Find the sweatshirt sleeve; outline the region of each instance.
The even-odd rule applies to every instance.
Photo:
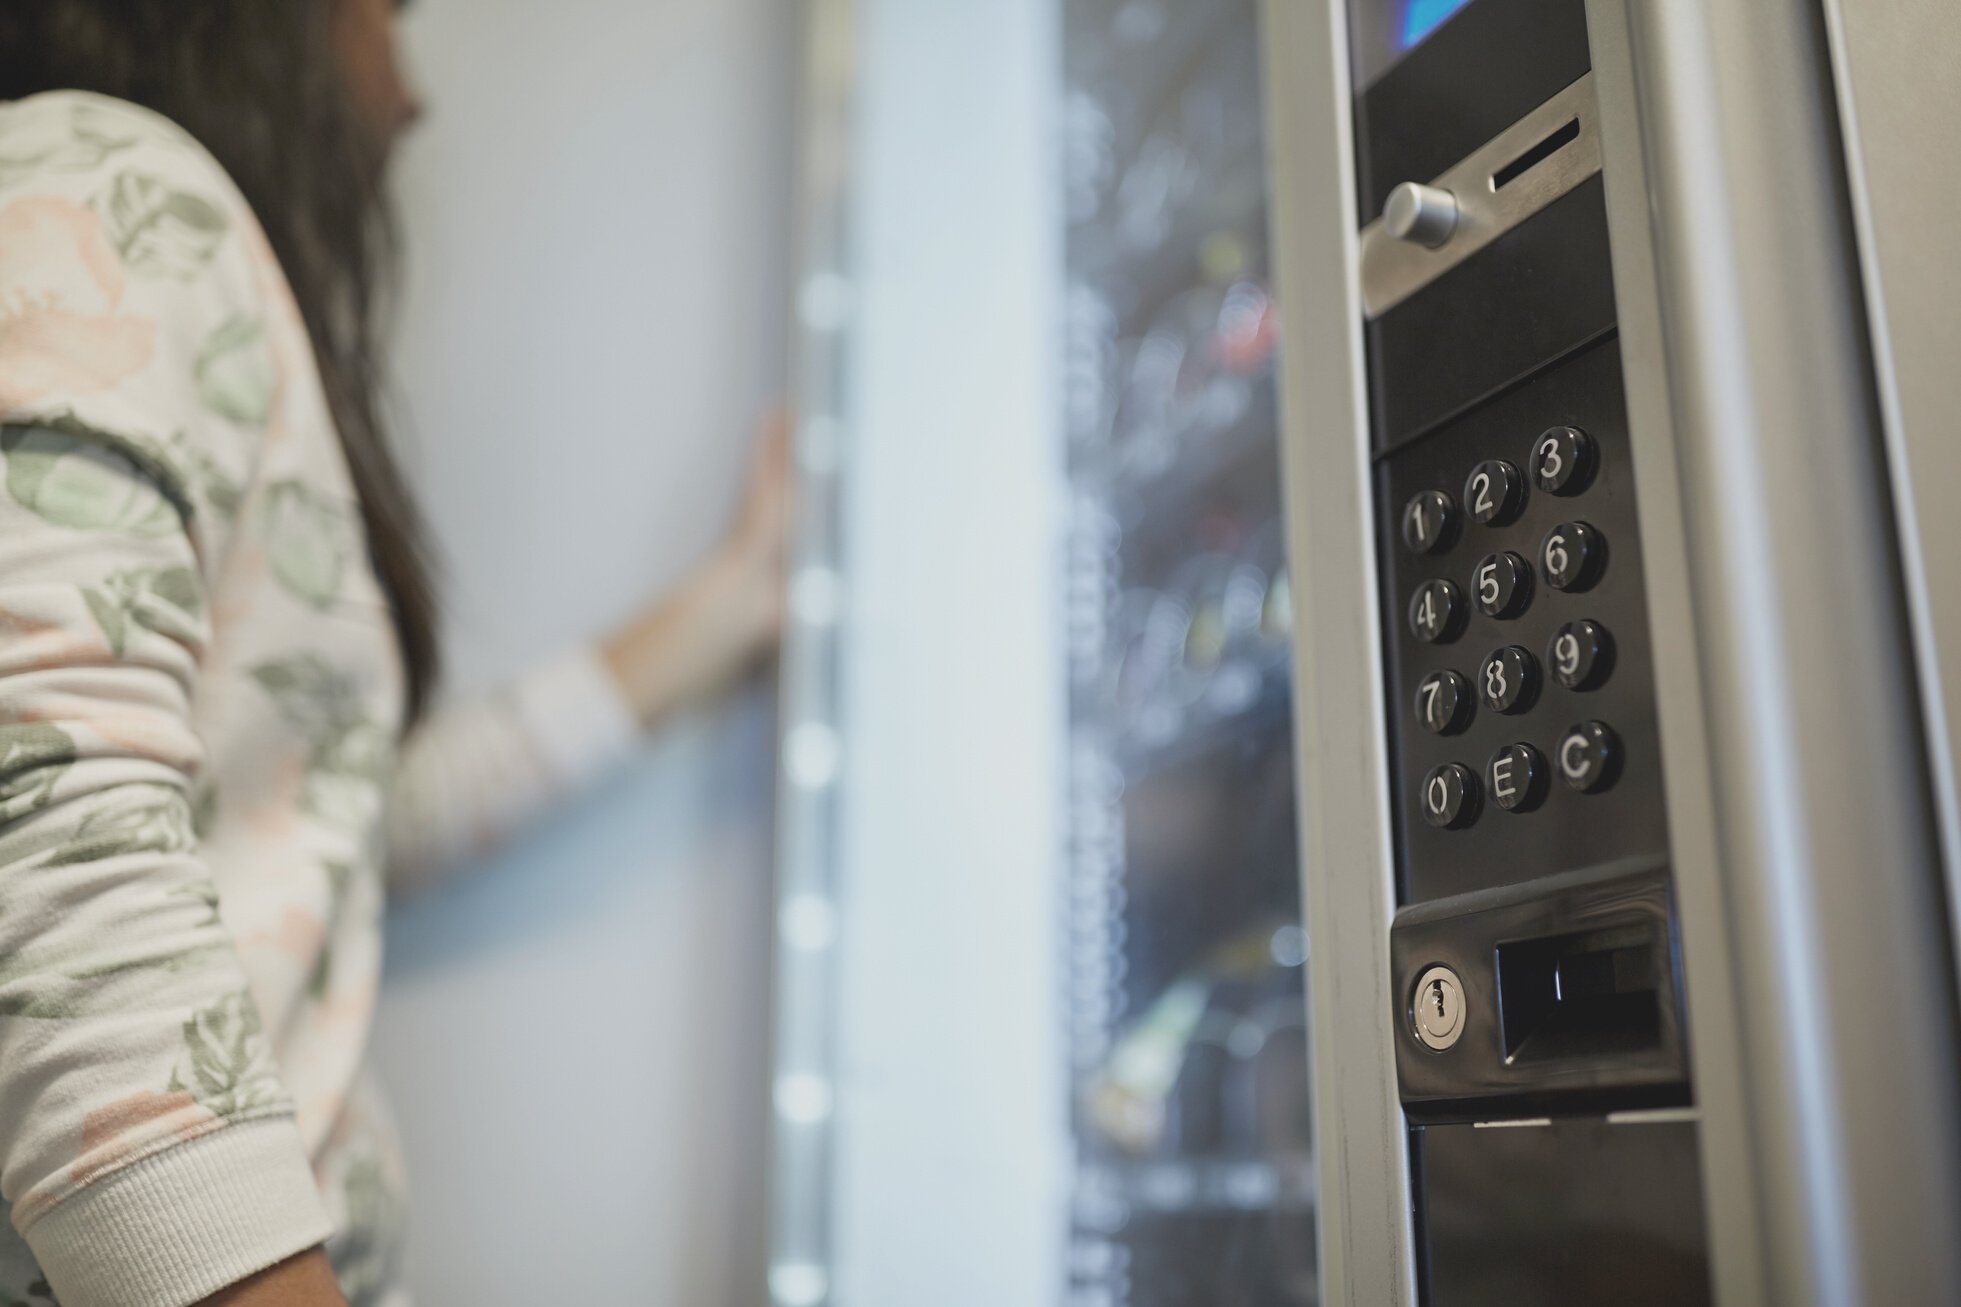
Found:
[[[455,702],[439,710],[407,740],[385,819],[386,861],[391,889],[402,892],[424,887],[467,861],[487,855],[555,805],[619,766],[631,753],[640,732],[634,714],[595,649],[579,646],[550,659],[495,692]]]
[[[95,102],[9,108],[4,154],[40,162],[29,174],[0,175],[0,1197],[64,1307],[181,1307],[325,1239],[330,1227],[264,1026],[220,910],[192,815],[203,750],[191,709],[210,640],[208,588],[228,541],[222,504],[264,434],[254,347],[263,310],[248,211],[216,166],[173,127],[127,106]]]

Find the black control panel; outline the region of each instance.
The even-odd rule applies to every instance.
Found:
[[[1398,845],[1405,902],[1418,903],[1636,856],[1665,857],[1667,837],[1639,539],[1617,341],[1610,335],[1588,343],[1523,384],[1397,447],[1377,462],[1380,552]]]
[[[1420,1292],[1427,1307],[1640,1307],[1710,1302],[1695,1114],[1639,518],[1583,0],[1470,0],[1360,92],[1356,110],[1383,674],[1399,908],[1390,938],[1399,1091],[1410,1127]]]

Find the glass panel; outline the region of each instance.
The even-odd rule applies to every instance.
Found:
[[[1317,1302],[1312,1168],[1288,663],[1291,620],[1280,513],[1273,355],[1279,325],[1269,290],[1258,30],[1252,3],[1195,5],[1158,0],[1065,0],[1067,294],[1066,425],[1074,523],[1070,587],[1070,1026],[1075,1150],[1069,1302],[1164,1307]]]

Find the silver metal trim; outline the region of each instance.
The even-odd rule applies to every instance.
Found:
[[[1371,320],[1395,307],[1600,171],[1601,161],[1593,73],[1587,73],[1428,184],[1452,195],[1457,202],[1456,222],[1447,239],[1434,247],[1394,236],[1381,216],[1362,229],[1360,247],[1362,304]],[[1576,118],[1580,127],[1578,136],[1501,188],[1494,185],[1494,176]]]
[[[1392,983],[1387,947],[1394,904],[1379,635],[1358,255],[1348,32],[1344,0],[1262,0],[1263,52],[1273,178],[1274,259],[1287,322],[1281,351],[1282,457],[1291,574],[1299,622],[1295,645],[1295,707],[1304,913],[1310,940],[1308,989],[1319,1180],[1318,1243],[1323,1302],[1331,1307],[1413,1307],[1415,1296],[1408,1133],[1397,1092],[1394,1053],[1401,988]]]
[[[1711,6],[1692,0],[1588,0],[1606,134],[1603,149],[1660,704],[1716,1292],[1724,1307],[1961,1301],[1961,1142],[1953,1109],[1961,1094],[1952,1002],[1924,1020],[1907,1003],[1952,991],[1938,861],[1883,454],[1822,25],[1808,6]]]
[[[1961,518],[1950,502],[1961,481],[1961,442],[1954,439],[1955,414],[1961,410],[1961,316],[1954,312],[1954,288],[1961,283],[1961,260],[1953,236],[1953,215],[1961,209],[1961,147],[1944,125],[1961,120],[1961,82],[1951,72],[1961,41],[1961,4],[1845,4],[1843,0],[1824,1],[1882,415],[1885,423],[1903,571],[1914,629],[1920,692],[1945,857],[1951,936],[1961,943],[1961,652]]]
[[[773,1073],[776,1087],[772,1127],[767,1295],[775,1307],[821,1307],[833,1301],[833,1193],[837,1009],[838,788],[843,755],[839,676],[842,634],[837,623],[793,617],[786,630],[780,663],[779,708],[783,725],[779,751]],[[850,345],[850,195],[857,17],[856,0],[811,0],[802,19],[803,60],[796,186],[798,304],[790,340],[798,515],[790,548],[793,576],[817,568],[841,576],[840,497],[848,420],[845,384]]]

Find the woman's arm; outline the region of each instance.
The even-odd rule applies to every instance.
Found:
[[[421,888],[456,866],[494,851],[507,837],[631,755],[642,733],[679,708],[712,694],[754,667],[774,644],[781,625],[788,468],[786,423],[779,416],[764,423],[743,505],[729,534],[691,575],[595,646],[569,650],[493,693],[442,707],[409,738],[398,768],[385,825],[390,887],[399,892]]]
[[[325,1253],[317,1248],[286,1260],[206,1299],[195,1307],[346,1307],[346,1301],[340,1291]]]

